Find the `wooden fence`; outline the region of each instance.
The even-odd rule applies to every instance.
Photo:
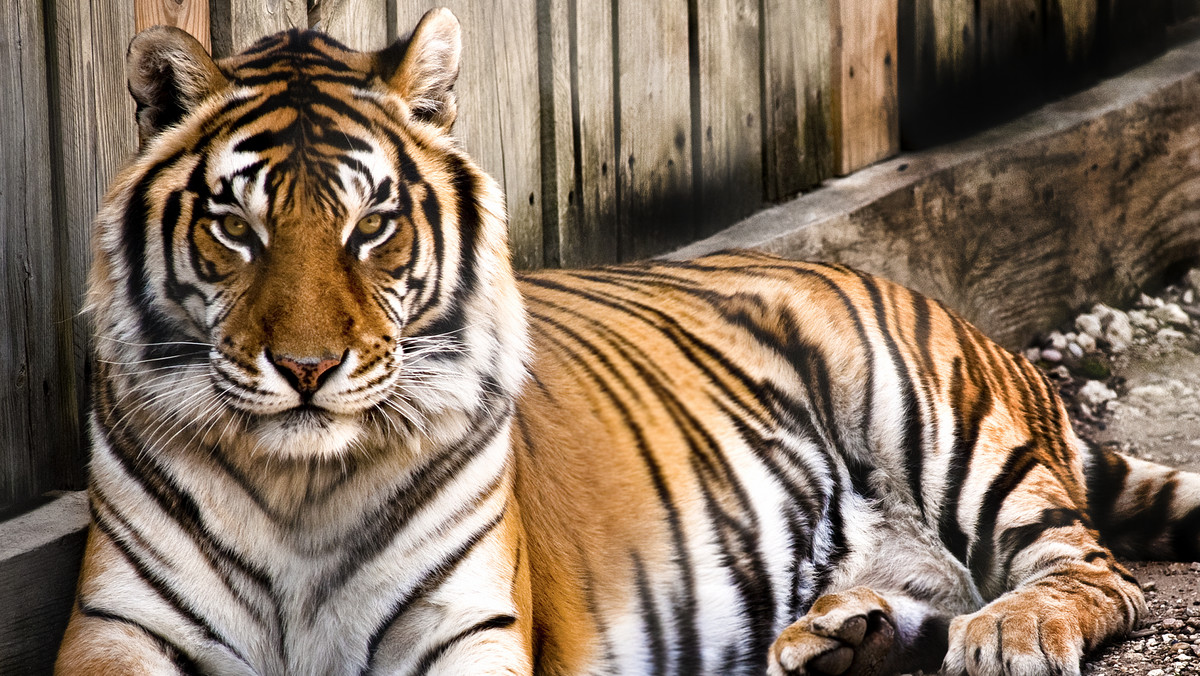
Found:
[[[519,0],[10,0],[0,23],[0,308],[0,508],[21,504],[48,490],[82,487],[82,413],[86,399],[88,328],[80,309],[89,257],[89,223],[108,182],[135,145],[133,110],[124,83],[124,49],[137,29],[162,22],[187,28],[219,56],[235,52],[261,35],[292,26],[315,26],[359,49],[376,49],[407,33],[428,7],[443,3],[459,15],[465,35],[457,132],[470,152],[500,181],[508,196],[511,236],[518,266],[579,265],[652,255],[708,234],[761,207],[898,152],[902,140],[926,144],[1007,101],[1036,102],[1070,84],[1160,50],[1172,26],[1199,13],[1198,0]]]

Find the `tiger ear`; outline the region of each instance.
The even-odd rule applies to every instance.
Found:
[[[379,54],[380,64],[398,64],[384,79],[388,85],[406,100],[414,116],[448,130],[456,120],[457,108],[456,96],[453,90],[459,69],[462,41],[459,21],[449,9],[439,8],[427,11],[407,40],[399,40]]]
[[[177,28],[164,26],[153,26],[137,34],[130,43],[126,58],[129,90],[137,105],[136,116],[141,144],[175,124],[207,98],[228,84],[226,78],[199,42],[189,34]]]

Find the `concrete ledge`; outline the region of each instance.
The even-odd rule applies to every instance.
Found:
[[[51,671],[70,611],[84,546],[89,517],[85,492],[65,493],[30,512],[0,523],[0,674],[47,674]]]
[[[962,142],[889,160],[842,179],[831,180],[816,191],[753,216],[713,236],[667,255],[680,259],[732,247],[749,247],[794,258],[836,261],[894,279],[949,304],[1007,347],[1016,347],[1092,302],[1122,303],[1175,262],[1200,256],[1200,40],[1176,49],[1145,66]]]

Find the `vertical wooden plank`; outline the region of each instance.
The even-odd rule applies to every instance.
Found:
[[[907,147],[922,147],[968,131],[978,116],[975,109],[977,77],[976,0],[913,0],[899,4],[898,29],[900,114],[901,136]]]
[[[135,26],[133,3],[113,3],[100,0],[53,3],[52,90],[55,155],[55,221],[61,237],[60,264],[67,277],[63,304],[70,309],[74,322],[73,354],[78,410],[82,410],[86,401],[90,332],[88,322],[77,312],[83,299],[90,260],[91,223],[112,178],[136,148],[133,102],[126,91],[125,54]],[[80,469],[65,473],[72,487],[79,486]],[[83,452],[74,450],[77,461]]]
[[[833,101],[835,172],[843,175],[895,154],[899,148],[899,138],[896,58],[898,3],[873,0],[836,0],[832,18],[834,39],[833,78]]]
[[[294,27],[308,28],[308,12],[306,0],[210,0],[211,32],[213,55],[219,57],[228,56],[244,49],[261,37]]]
[[[0,196],[0,384],[0,501],[0,508],[17,504],[59,485],[78,484],[81,478],[78,426],[73,378],[72,308],[65,303],[66,264],[59,257],[61,240],[50,197],[53,187],[49,89],[43,5],[36,0],[15,0],[0,28],[0,91],[6,92],[0,99]]]
[[[1045,0],[1045,30],[1046,38],[1042,68],[1047,71],[1051,79],[1071,81],[1079,79],[1093,66],[1096,56],[1098,2],[1105,0]]]
[[[691,105],[687,0],[615,0],[616,18],[618,164],[618,195],[620,252],[623,259],[646,257],[695,238],[692,168]]]
[[[209,0],[135,0],[135,27],[137,31],[156,25],[164,25],[180,28],[193,36],[211,53],[211,45]]]
[[[458,94],[458,119],[454,131],[469,152],[483,168],[499,181],[507,197],[510,242],[514,255],[514,264],[521,268],[541,267],[543,258],[541,220],[540,104],[538,84],[536,0],[500,0],[484,3],[467,0],[430,1],[421,3],[396,3],[396,35],[408,35],[425,12],[432,7],[447,6],[459,18],[463,33],[463,54],[458,82],[455,88]]]
[[[386,0],[309,0],[309,27],[324,31],[335,39],[352,48],[362,51],[371,51],[381,49],[388,44],[388,10]]]
[[[542,30],[551,42],[543,53],[550,61],[549,82],[543,85],[543,100],[550,102],[553,119],[550,140],[543,146],[547,155],[543,171],[552,171],[553,187],[546,190],[556,201],[553,218],[545,221],[544,228],[557,227],[558,260],[547,259],[547,263],[570,267],[617,261],[619,254],[617,238],[615,120],[613,65],[613,6],[611,0],[549,0],[546,15],[549,25]]]
[[[979,79],[996,94],[990,99],[1003,101],[1024,91],[1026,95],[1041,82],[1040,64],[1043,58],[1044,44],[1044,17],[1042,0],[979,0],[979,38],[980,48]]]
[[[764,192],[762,145],[762,129],[760,0],[697,0],[695,25],[698,67],[698,126],[694,141],[699,152],[699,163],[694,169],[697,176],[698,236],[709,234],[747,215],[762,205]]]
[[[764,85],[765,182],[767,200],[778,201],[816,185],[833,174],[832,114],[830,93],[832,78],[831,61],[830,0],[764,0],[762,17]]]

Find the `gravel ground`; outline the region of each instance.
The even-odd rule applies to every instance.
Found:
[[[1200,268],[1196,268],[1154,296],[1142,296],[1136,306],[1124,312],[1099,305],[1076,319],[1074,325],[1050,334],[1025,353],[1049,373],[1060,388],[1079,434],[1096,443],[1113,446],[1126,453],[1200,473]],[[1091,657],[1084,667],[1085,676],[1126,674],[1142,676],[1200,675],[1200,563],[1126,562],[1144,588],[1150,612],[1142,627],[1126,640],[1111,645]]]

